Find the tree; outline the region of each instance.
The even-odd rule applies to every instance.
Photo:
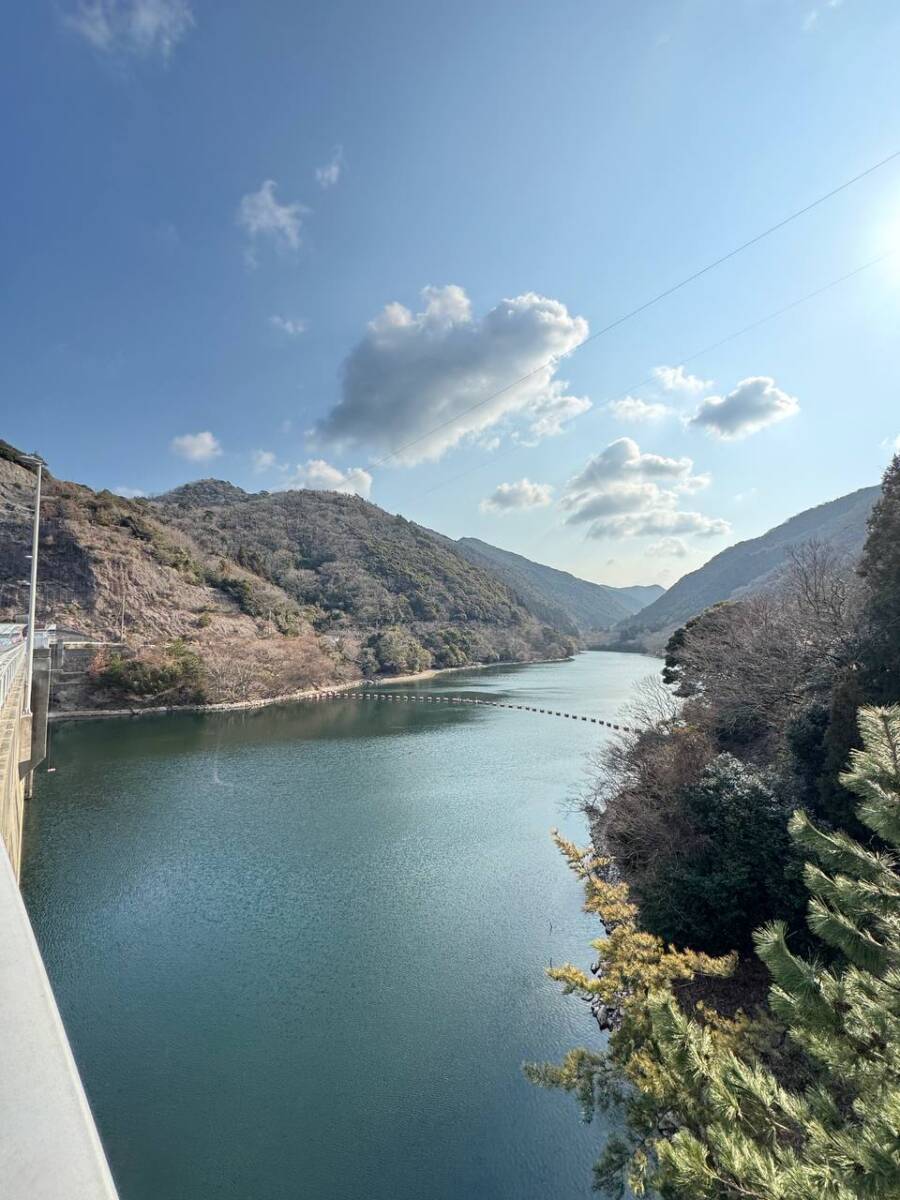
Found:
[[[895,454],[883,478],[881,499],[874,506],[869,522],[868,535],[859,569],[866,586],[864,615],[866,620],[866,644],[863,655],[867,692],[875,703],[895,702],[900,696],[900,454]]]
[[[639,1013],[612,1035],[606,1053],[573,1052],[561,1068],[531,1069],[537,1081],[577,1092],[586,1109],[620,1095],[626,1103],[626,1135],[610,1143],[598,1168],[596,1183],[609,1194],[621,1194],[623,1178],[640,1195],[652,1188],[663,1200],[888,1200],[900,1196],[900,888],[896,851],[900,846],[900,709],[869,708],[859,714],[864,749],[856,751],[842,782],[859,798],[858,817],[892,852],[873,852],[842,832],[819,830],[801,810],[790,820],[791,837],[811,860],[805,868],[810,932],[827,948],[827,955],[813,960],[792,952],[783,922],[772,923],[756,934],[757,952],[771,973],[770,1006],[788,1033],[783,1047],[762,1022],[724,1023],[701,1008],[689,1011],[666,973],[647,989],[633,989],[629,1003]],[[590,983],[569,967],[550,974],[590,998]]]
[[[861,704],[894,704],[900,700],[900,453],[893,456],[883,478],[881,497],[874,506],[868,522],[868,534],[858,569],[863,585],[861,625],[853,655],[836,677],[832,691],[830,720],[823,738],[824,765],[819,785],[822,812],[832,820],[849,828],[859,835],[861,831],[847,811],[852,805],[852,798],[840,784],[839,773],[851,750],[860,744],[855,712]]]

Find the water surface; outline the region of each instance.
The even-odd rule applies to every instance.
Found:
[[[42,774],[27,814],[23,887],[36,932],[123,1200],[548,1200],[587,1200],[601,1128],[580,1126],[572,1099],[532,1088],[521,1076],[522,1061],[557,1057],[574,1044],[600,1044],[581,1002],[564,998],[542,972],[551,961],[587,964],[597,927],[580,912],[580,890],[547,836],[552,824],[583,839],[583,820],[565,807],[582,779],[584,757],[606,734],[587,724],[503,709],[341,701],[232,714],[149,717],[54,727],[51,752],[56,774]],[[653,659],[594,652],[565,663],[454,673],[417,685],[418,690],[497,698],[616,719],[636,681],[659,667]]]

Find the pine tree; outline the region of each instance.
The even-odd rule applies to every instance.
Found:
[[[810,961],[790,951],[784,924],[775,923],[757,933],[757,951],[772,975],[771,1008],[783,1024],[800,1062],[786,1072],[783,1059],[765,1050],[754,1027],[724,1026],[707,1015],[683,1010],[670,983],[662,982],[634,1000],[644,1014],[634,1021],[630,1039],[614,1034],[601,1069],[569,1057],[560,1077],[541,1080],[578,1091],[583,1101],[590,1100],[585,1081],[625,1100],[628,1134],[609,1147],[596,1182],[614,1195],[622,1174],[638,1194],[650,1188],[666,1200],[894,1200],[900,1196],[900,887],[896,853],[870,851],[843,832],[822,831],[799,811],[789,825],[792,837],[809,859],[804,875],[811,895],[807,924],[828,952]],[[858,819],[888,847],[900,849],[900,707],[860,712],[863,749],[855,751],[842,783],[859,798]]]

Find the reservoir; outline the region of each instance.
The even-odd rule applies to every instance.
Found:
[[[488,707],[337,700],[234,713],[100,720],[52,727],[52,774],[42,774],[27,813],[22,890],[122,1199],[130,1200],[587,1200],[603,1127],[580,1125],[574,1099],[531,1087],[520,1072],[523,1061],[557,1059],[572,1046],[602,1044],[584,1003],[562,996],[543,970],[568,959],[586,968],[599,926],[581,912],[581,889],[548,837],[552,825],[584,842],[585,821],[571,806],[585,777],[585,757],[612,734],[588,723]],[[637,682],[659,669],[658,659],[588,651],[569,662],[450,673],[395,690],[501,700],[619,720]]]

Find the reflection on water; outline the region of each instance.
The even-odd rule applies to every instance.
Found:
[[[597,1041],[582,1005],[563,998],[542,973],[551,960],[586,963],[595,929],[580,912],[580,892],[546,835],[554,823],[583,838],[582,822],[564,809],[581,776],[584,755],[604,736],[596,727],[493,708],[340,701],[234,713],[91,722],[54,729],[54,775],[42,775],[27,816],[23,889],[123,1200],[396,1200],[587,1198],[599,1127],[580,1128],[569,1098],[532,1089],[520,1075],[521,1061],[557,1056],[572,1044]],[[636,656],[588,653],[569,663],[452,673],[414,686],[435,692],[496,697],[615,718],[636,682],[659,665]]]

